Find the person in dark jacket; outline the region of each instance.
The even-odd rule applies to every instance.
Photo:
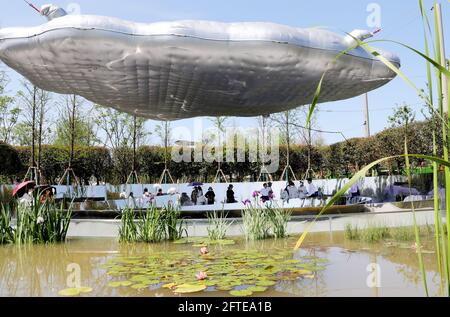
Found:
[[[235,194],[233,190],[234,186],[233,185],[229,185],[226,195],[227,197],[227,204],[230,204],[237,203],[236,199],[235,201],[235,196],[234,196]]]
[[[215,196],[216,196],[212,187],[211,186],[208,190],[208,191],[205,195],[205,196],[207,199],[208,205],[214,205],[215,203]]]

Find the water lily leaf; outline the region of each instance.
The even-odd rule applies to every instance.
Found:
[[[174,283],[167,283],[169,284],[165,284],[161,287],[164,288],[171,289],[175,287],[177,285]]]
[[[200,292],[206,289],[207,287],[206,285],[202,285],[198,284],[197,285],[193,284],[184,284],[177,286],[175,290],[173,291],[176,293],[184,294],[187,293],[195,293]]]
[[[144,275],[135,275],[137,276],[134,276],[129,280],[135,282],[140,282],[148,279],[148,276]]]
[[[112,282],[108,283],[108,287],[116,288],[122,286],[122,282],[118,281],[120,282],[115,281],[117,282]]]
[[[76,296],[80,295],[80,289],[78,288],[67,288],[69,289],[65,289],[58,292],[59,295],[64,296]]]
[[[230,295],[238,297],[245,297],[250,296],[254,293],[253,292],[247,289],[243,290],[234,290],[229,292],[230,294]]]
[[[81,287],[78,289],[80,292],[81,293],[89,293],[93,291],[93,289],[89,287]]]

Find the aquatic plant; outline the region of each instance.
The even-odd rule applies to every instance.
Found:
[[[162,217],[162,221],[165,227],[168,240],[173,241],[181,239],[183,236],[183,234],[188,235],[186,225],[184,219],[181,218],[181,211],[178,207],[174,207],[171,203],[163,208],[161,213]]]
[[[242,216],[243,228],[244,234],[247,240],[259,240],[266,239],[271,237],[271,224],[269,216],[269,209],[257,208],[252,206],[242,211]]]
[[[138,232],[137,225],[135,221],[135,214],[134,209],[130,208],[126,208],[122,210],[121,220],[121,224],[119,228],[119,241],[122,242],[127,242],[131,243],[138,242]]]
[[[345,234],[344,235],[346,239],[351,240],[360,240],[361,238],[360,230],[359,230],[358,226],[353,226],[350,224],[346,224],[345,230]]]
[[[371,243],[376,243],[387,240],[391,241],[400,242],[410,242],[416,240],[415,232],[415,228],[413,226],[395,227],[389,227],[381,225],[372,224],[368,224],[365,228],[360,228],[351,224],[347,224],[345,228],[345,238],[349,240],[360,241]],[[429,237],[433,235],[434,231],[432,226],[427,225],[425,226],[419,226],[420,237]]]
[[[107,285],[112,288],[120,288],[127,287],[140,291],[151,289],[166,289],[171,291],[175,294],[187,294],[205,292],[228,292],[233,296],[249,296],[255,293],[262,293],[282,281],[294,281],[298,283],[305,279],[315,278],[326,266],[326,260],[309,256],[293,259],[294,253],[289,250],[282,250],[278,248],[264,251],[258,250],[239,251],[234,249],[219,248],[205,255],[199,255],[196,251],[166,252],[153,253],[149,255],[128,257],[121,256],[111,259],[101,267],[107,269],[108,273],[112,280]]]
[[[450,233],[450,181],[450,163],[449,159],[450,135],[450,113],[446,110],[450,104],[450,100],[445,101],[449,104],[444,104],[444,92],[450,96],[450,85],[444,86],[444,77],[450,80],[450,72],[444,62],[445,58],[442,54],[441,41],[444,35],[439,27],[441,23],[436,1],[434,7],[434,22],[435,28],[433,32],[428,14],[424,6],[423,0],[418,1],[423,22],[423,33],[425,45],[425,53],[421,52],[409,46],[399,42],[383,40],[371,41],[362,41],[354,37],[356,45],[339,54],[336,58],[337,60],[358,45],[393,71],[410,87],[416,92],[432,117],[438,124],[433,124],[433,140],[429,140],[433,145],[433,155],[410,154],[408,150],[408,139],[405,135],[404,150],[404,155],[400,155],[382,158],[368,165],[355,174],[353,178],[331,199],[317,216],[316,220],[311,223],[299,239],[295,248],[300,248],[315,222],[347,192],[359,179],[363,177],[372,169],[380,164],[391,160],[405,158],[406,172],[410,189],[412,184],[410,158],[418,159],[433,162],[433,170],[434,201],[435,217],[435,233],[436,253],[441,284],[441,293],[450,296],[450,235],[446,236],[444,226],[446,226],[446,231]],[[369,45],[369,43],[385,41],[402,46],[424,59],[426,63],[427,91],[416,86],[412,80],[394,64],[385,58]],[[414,234],[416,242],[418,259],[424,287],[427,297],[429,294],[422,251],[420,231],[417,223],[415,205],[411,202],[412,215],[414,226]],[[446,199],[445,197],[446,225],[442,221],[440,212],[439,199],[438,173],[441,167],[444,167]],[[307,122],[308,127],[320,96],[322,84],[326,75],[325,72],[315,92]],[[437,144],[437,133],[442,133],[442,144]],[[436,45],[431,45],[427,39],[432,38],[436,39]],[[438,157],[437,150],[441,146],[443,150],[443,155]],[[434,57],[430,52],[430,45],[434,52]],[[433,69],[435,74],[435,79],[433,82]]]
[[[287,237],[287,230],[288,224],[291,220],[292,212],[291,210],[284,210],[280,208],[270,207],[267,208],[268,216],[269,220],[271,224],[271,228],[274,238],[283,238]]]
[[[29,244],[34,243],[39,244],[52,243],[56,243],[65,241],[71,220],[72,212],[71,208],[64,210],[62,205],[58,208],[54,203],[50,202],[41,203],[37,196],[32,204],[28,206],[21,204],[15,206],[16,212],[15,226],[12,222],[12,208],[8,205],[1,204],[0,223],[0,244],[10,243],[15,244]]]
[[[187,230],[183,219],[179,219],[181,212],[176,208],[169,206],[169,207],[159,210],[153,207],[145,211],[136,212],[134,208],[127,208],[123,210],[121,218],[121,225],[119,228],[119,242],[135,243],[138,242],[155,243],[167,240],[173,241],[181,239],[184,233],[187,237]]]
[[[37,243],[56,243],[65,241],[69,227],[72,215],[72,207],[65,211],[62,203],[59,208],[53,203],[49,202],[41,203],[37,196],[30,207],[19,203],[17,207],[16,218],[16,226],[14,232],[14,244]]]
[[[219,213],[219,212],[208,213],[208,225],[207,230],[209,239],[213,241],[222,240],[226,238],[226,235],[230,227],[233,225],[234,221],[230,220],[227,220],[228,215],[223,212]]]
[[[139,220],[135,222],[136,225],[137,241],[141,242],[150,243],[155,243],[160,242],[164,240],[166,236],[165,227],[162,222],[162,214],[153,209],[140,213]]]
[[[10,206],[8,205],[3,205],[2,203],[1,207],[0,220],[0,244],[4,244],[11,243],[14,241],[14,231],[12,227],[11,220],[12,214],[11,216]]]

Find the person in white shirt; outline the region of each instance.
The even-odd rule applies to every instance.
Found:
[[[263,189],[260,190],[261,199],[263,203],[264,203],[270,200],[270,190],[267,183],[264,183],[263,185]]]
[[[317,198],[319,196],[319,192],[317,188],[313,183],[312,179],[311,178],[307,180],[308,182],[308,183],[306,187],[307,193],[307,197],[310,198]]]
[[[360,195],[360,190],[359,185],[360,184],[357,183],[353,184],[353,185],[349,191],[350,195],[351,193],[352,198],[359,197]]]

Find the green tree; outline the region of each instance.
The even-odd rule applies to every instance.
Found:
[[[135,117],[129,114],[118,111],[110,108],[106,108],[95,104],[95,123],[104,137],[99,141],[104,146],[114,150],[124,147],[132,147],[133,143],[134,135],[136,135],[136,147],[139,147],[145,143],[147,138],[151,133],[147,131],[145,126],[147,119],[136,117],[136,122],[134,119]]]
[[[6,95],[6,87],[8,83],[8,78],[3,70],[0,74],[0,141],[7,143],[12,143],[12,133],[18,121],[19,116],[21,112],[20,108],[14,105],[15,100],[13,97]]]
[[[63,96],[59,103],[59,115],[56,121],[56,130],[54,144],[61,146],[70,147],[73,139],[74,146],[92,146],[97,142],[93,125],[90,119],[92,115],[90,111],[87,111],[88,114],[83,114],[84,101],[79,96]]]

